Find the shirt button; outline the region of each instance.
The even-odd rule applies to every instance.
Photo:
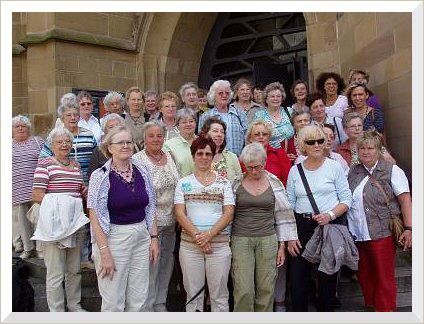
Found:
[[[364,209],[367,211],[369,211],[369,208]]]

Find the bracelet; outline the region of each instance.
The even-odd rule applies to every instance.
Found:
[[[100,251],[104,249],[108,248],[108,245],[106,245],[99,247],[99,249]]]
[[[335,213],[331,210],[326,213],[330,216],[330,220],[334,220],[336,217]]]
[[[408,230],[412,232],[412,227],[410,226],[404,226],[404,230]]]

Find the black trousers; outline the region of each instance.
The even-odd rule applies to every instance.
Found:
[[[291,311],[298,312],[307,312],[308,308],[309,292],[310,288],[311,274],[312,268],[318,266],[309,262],[300,255],[293,257],[290,256],[288,268],[290,277],[290,291],[292,303],[292,307]],[[334,301],[336,296],[338,272],[332,275],[328,275],[318,270],[318,291],[317,310],[323,312],[330,312],[334,311]],[[302,246],[301,253],[302,253],[306,244],[312,236],[317,224],[314,220],[295,216],[299,240]]]

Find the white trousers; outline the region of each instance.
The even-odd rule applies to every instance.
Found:
[[[149,259],[150,235],[147,229],[145,221],[139,223],[127,225],[117,225],[111,224],[110,231],[108,238],[108,245],[115,263],[116,271],[111,281],[109,277],[102,278],[99,276],[101,261],[100,253],[98,245],[93,243],[93,255],[98,281],[98,286],[102,301],[101,312],[134,312],[145,311],[149,282]]]
[[[77,311],[81,310],[81,282],[80,259],[81,242],[77,238],[77,246],[74,248],[68,248],[60,249],[56,243],[43,242],[44,260],[46,267],[46,284],[47,302],[51,312],[64,312],[65,308],[64,293],[62,285],[63,280],[65,280],[65,287],[68,311]]]
[[[173,253],[176,239],[175,225],[158,227],[159,241],[160,251],[159,260],[155,266],[150,262],[149,281],[149,289],[146,309],[149,311],[159,311],[163,310],[166,304],[169,283],[172,275],[174,263],[174,257]]]
[[[29,240],[34,232],[30,223],[26,217],[27,212],[31,206],[31,202],[28,202],[19,204],[13,206],[12,211],[12,227],[13,245],[15,246],[20,237],[21,241],[22,240],[24,251],[30,251],[34,249],[34,241]]]
[[[211,307],[211,312],[229,312],[229,307],[228,300],[229,294],[227,285],[231,262],[231,250],[228,242],[224,243],[212,243],[212,254],[204,254],[196,244],[183,241],[181,241],[179,256],[183,277],[183,281],[187,296],[187,303],[204,286],[206,278],[210,295]],[[186,312],[192,312],[198,310],[203,311],[204,290],[202,293],[186,306]]]

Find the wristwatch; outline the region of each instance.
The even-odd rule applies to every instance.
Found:
[[[404,226],[404,230],[408,230],[412,232],[412,227],[408,226]]]
[[[331,220],[334,220],[336,217],[335,213],[331,210],[326,213],[329,214]]]

